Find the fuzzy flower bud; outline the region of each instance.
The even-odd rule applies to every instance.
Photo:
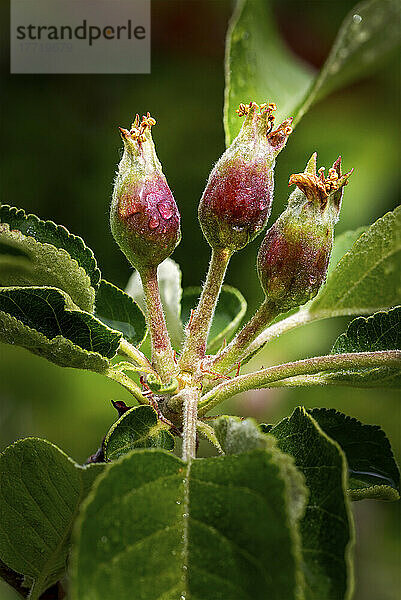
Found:
[[[110,222],[113,235],[126,257],[140,272],[146,269],[156,267],[171,254],[181,239],[180,224],[180,216],[173,196],[158,160],[151,134],[151,127],[156,123],[149,113],[140,120],[137,114],[130,130],[119,128],[124,144],[124,151],[115,180],[110,213]]]
[[[345,174],[341,174],[341,156],[335,161],[326,178],[322,167],[316,174],[316,154],[314,152],[303,173],[291,175],[288,185],[295,184],[298,188],[290,195],[287,208],[268,231],[258,253],[257,265],[260,282],[268,300],[283,312],[306,303],[316,295],[325,280],[332,247],[334,226],[338,219],[344,188],[352,171]]]
[[[270,214],[273,196],[274,180],[273,172],[276,157],[285,145],[288,137],[292,130],[290,126],[292,119],[286,119],[275,131],[273,128],[275,104],[258,105],[252,101],[249,105],[241,104],[237,111],[239,116],[247,115],[238,135],[213,168],[199,205],[199,219],[202,230],[209,244],[213,249],[226,248],[232,252],[240,250],[258,235],[265,227]]]

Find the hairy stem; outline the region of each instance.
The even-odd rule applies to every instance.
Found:
[[[200,393],[198,388],[194,387],[189,387],[182,390],[183,408],[183,442],[182,457],[185,462],[189,461],[196,457],[196,442],[197,420],[197,411],[199,395]]]
[[[158,284],[157,273],[157,268],[150,268],[140,273],[143,286],[147,310],[147,322],[150,333],[151,341],[152,365],[158,373],[163,383],[168,383],[178,369],[174,360],[174,355],[168,332],[161,302]]]
[[[146,356],[135,347],[122,337],[118,351],[118,353],[122,356],[130,358],[135,365],[143,368],[144,372],[153,374],[157,377],[157,374],[152,367],[149,361]]]
[[[221,402],[238,393],[253,389],[269,387],[273,383],[281,380],[300,375],[314,374],[325,371],[333,372],[350,369],[386,366],[397,366],[401,368],[401,350],[353,353],[321,356],[275,366],[245,375],[239,376],[227,382],[222,383],[203,396],[199,404],[199,414],[202,415]]]
[[[187,327],[187,335],[180,362],[180,366],[181,370],[191,372],[194,370],[197,362],[205,357],[206,349],[207,339],[217,302],[228,264],[232,254],[230,250],[226,249],[213,249],[207,276],[198,305],[192,315],[189,323]]]
[[[246,350],[245,356],[248,356],[258,351],[262,346],[290,330],[308,323],[323,318],[320,316],[311,314],[305,309],[301,309],[294,314],[277,322],[266,328],[251,342]]]
[[[127,375],[120,371],[111,368],[105,373],[107,377],[119,383],[133,395],[139,403],[144,404],[148,403],[143,395],[141,390],[139,386],[131,379]]]
[[[249,353],[247,350],[252,341],[256,338],[277,315],[279,311],[275,305],[265,300],[251,319],[234,338],[229,345],[220,352],[210,363],[210,368],[221,373],[223,373],[234,364],[246,357]]]

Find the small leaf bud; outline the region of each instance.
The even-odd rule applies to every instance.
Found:
[[[180,216],[173,196],[158,160],[151,134],[151,127],[156,123],[148,112],[141,120],[137,114],[130,130],[119,128],[124,144],[124,150],[115,181],[110,212],[110,222],[113,235],[128,260],[141,272],[146,269],[156,267],[172,253],[181,239],[180,224]]]
[[[291,131],[291,118],[284,121],[277,129],[273,130],[275,104],[258,105],[252,101],[249,105],[240,104],[237,112],[239,116],[247,116],[238,135],[213,168],[200,202],[198,214],[202,230],[209,244],[213,249],[226,248],[233,252],[240,250],[256,237],[265,227],[270,214],[274,187],[274,168],[276,156],[284,147]]]
[[[338,219],[344,188],[352,171],[345,174],[341,174],[341,156],[336,160],[326,178],[323,173],[323,168],[316,172],[316,154],[314,152],[303,173],[291,175],[289,185],[296,184],[297,189],[290,195],[287,208],[267,232],[258,253],[257,266],[260,282],[268,300],[283,312],[306,303],[316,295],[325,280],[333,241],[334,226]]]

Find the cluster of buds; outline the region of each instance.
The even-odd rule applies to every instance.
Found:
[[[268,231],[259,251],[257,262],[258,274],[263,289],[270,303],[285,311],[305,303],[315,296],[324,282],[332,247],[334,226],[338,219],[344,188],[352,171],[345,174],[341,174],[341,156],[335,161],[326,178],[323,167],[316,172],[316,154],[314,152],[303,173],[291,175],[289,185],[295,184],[297,188],[290,196],[287,208]]]
[[[274,129],[276,105],[272,103],[261,104],[251,103],[238,106],[237,114],[245,119],[238,135],[213,167],[199,205],[199,219],[202,230],[213,251],[215,262],[210,263],[216,272],[209,273],[194,320],[196,325],[188,329],[183,355],[193,358],[201,347],[204,356],[208,327],[201,320],[211,319],[229,257],[252,241],[265,227],[270,214],[273,197],[275,161],[292,131],[292,117],[285,120]],[[271,313],[276,314],[304,304],[316,295],[325,279],[332,246],[334,226],[338,218],[344,188],[352,171],[342,175],[340,156],[325,177],[323,167],[316,172],[316,154],[314,152],[303,173],[291,175],[289,183],[298,186],[290,196],[287,208],[268,231],[258,253],[257,266],[259,278]],[[115,182],[110,217],[112,231],[123,252],[141,274],[153,272],[159,263],[169,256],[180,241],[180,216],[155,151],[151,133],[155,121],[148,112],[141,120],[136,116],[130,130],[119,128],[125,145]],[[153,339],[158,340],[160,327],[155,323]],[[164,341],[164,351],[172,350]],[[222,260],[222,265],[216,267],[216,260]],[[164,322],[161,313],[159,323]]]
[[[112,232],[120,247],[131,263],[140,273],[149,268],[154,268],[171,254],[181,239],[180,224],[180,216],[172,193],[169,187],[156,154],[151,132],[152,126],[157,122],[147,113],[140,122],[139,114],[136,116],[130,130],[119,128],[124,144],[124,150],[115,181],[110,213],[110,220]]]
[[[292,130],[291,126],[292,118],[286,119],[277,129],[273,128],[276,107],[273,103],[259,105],[252,101],[249,105],[241,104],[237,112],[240,117],[245,116],[244,122],[238,135],[213,168],[200,202],[198,214],[202,230],[210,246],[214,249],[225,248],[232,252],[240,250],[256,237],[265,227],[270,214],[273,197],[275,159],[284,146]]]

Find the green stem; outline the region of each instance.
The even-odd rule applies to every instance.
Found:
[[[168,332],[161,302],[158,284],[157,272],[157,268],[150,268],[140,273],[144,292],[147,310],[147,322],[150,333],[151,340],[152,364],[159,375],[163,383],[168,383],[177,371],[177,367],[174,359],[174,355]]]
[[[140,404],[146,404],[147,402],[139,386],[135,382],[122,372],[111,368],[105,373],[107,377],[119,383],[133,395]]]
[[[180,362],[180,367],[182,371],[193,372],[196,367],[196,363],[204,358],[206,351],[207,340],[216,305],[227,268],[232,252],[228,249],[213,249],[207,276],[198,305],[192,315],[189,323],[187,327],[187,334]]]
[[[279,312],[275,305],[265,300],[254,315],[250,320],[235,337],[210,363],[210,369],[223,374],[234,364],[242,360],[248,354],[247,350],[252,341],[256,338],[277,315]]]
[[[281,380],[300,375],[314,374],[325,371],[333,372],[350,369],[386,366],[396,366],[401,367],[401,351],[397,350],[351,353],[316,357],[275,366],[252,373],[240,376],[219,385],[202,397],[199,406],[199,415],[203,415],[214,406],[235,395],[248,390],[268,387],[273,383]]]
[[[290,330],[308,323],[322,318],[322,316],[317,314],[315,315],[311,314],[305,309],[301,309],[294,314],[275,323],[266,328],[251,342],[246,350],[245,357],[258,351],[261,347]]]
[[[182,390],[183,408],[183,442],[182,457],[184,461],[188,462],[196,457],[196,442],[197,420],[197,408],[200,391],[195,387],[189,387]]]
[[[152,367],[147,357],[134,346],[127,341],[126,339],[122,338],[118,349],[118,353],[123,356],[130,358],[135,365],[143,368],[144,372],[153,374],[157,377],[157,374]]]

